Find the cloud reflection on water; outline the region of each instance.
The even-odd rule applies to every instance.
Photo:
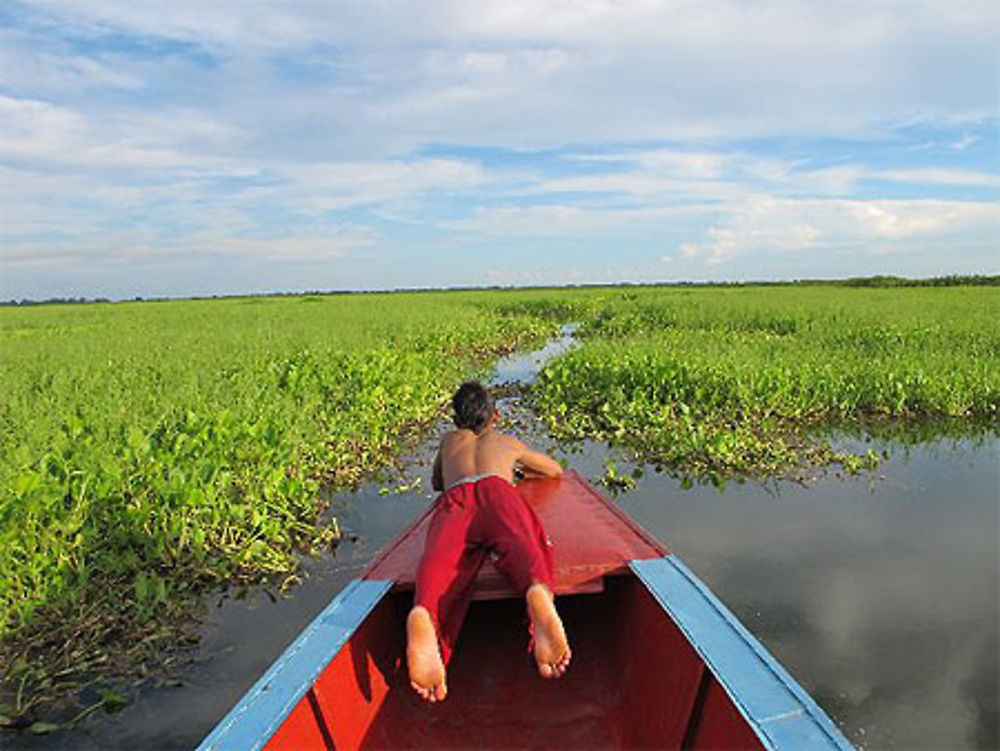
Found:
[[[997,695],[998,569],[997,451],[1000,439],[978,444],[949,441],[949,450],[934,444],[912,448],[906,458],[894,458],[880,470],[888,477],[872,484],[868,478],[826,478],[806,488],[787,483],[771,494],[755,484],[729,486],[724,493],[704,487],[681,492],[669,478],[650,477],[620,501],[625,509],[683,558],[832,715],[854,742],[865,747],[942,748],[997,746]]]

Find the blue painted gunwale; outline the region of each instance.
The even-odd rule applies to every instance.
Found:
[[[198,751],[213,751],[224,749],[257,751],[263,747],[367,616],[393,586],[392,580],[355,580],[351,581],[303,631],[198,746]]]
[[[682,632],[767,749],[832,749],[851,751],[853,747],[811,697],[704,584],[674,554],[661,558],[630,561],[630,567]]]

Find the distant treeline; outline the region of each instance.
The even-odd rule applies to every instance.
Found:
[[[841,285],[855,287],[939,287],[962,286],[1000,286],[1000,275],[953,275],[916,279],[887,275],[841,279],[755,280],[714,282],[710,281],[637,282],[554,285],[550,287],[540,286],[530,286],[519,288],[523,290],[554,289],[562,288],[579,289],[610,287],[720,287]],[[0,306],[67,305],[116,302],[212,299],[226,299],[250,297],[299,297],[394,292],[406,292],[477,291],[515,289],[511,287],[492,285],[488,286],[466,286],[447,288],[411,288],[391,290],[320,290],[276,292],[252,294],[218,295],[195,297],[162,297],[144,298],[139,296],[120,300],[111,300],[107,298],[55,297],[42,300],[27,299],[0,301]]]
[[[879,275],[870,277],[851,278],[843,282],[846,286],[863,287],[938,287],[961,286],[1000,286],[1000,275],[951,275],[921,279],[911,279],[888,275]]]
[[[40,300],[27,299],[0,301],[0,306],[21,306],[44,305],[67,305],[80,304],[103,303],[112,302],[107,298],[102,298],[68,297],[69,298],[56,297]],[[135,300],[142,300],[138,296]]]

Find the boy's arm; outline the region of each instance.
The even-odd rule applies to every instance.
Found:
[[[543,477],[552,478],[560,476],[563,472],[562,466],[554,459],[545,453],[531,449],[518,440],[518,455],[517,460],[520,464],[525,477]]]
[[[437,453],[433,464],[432,477],[431,481],[432,485],[432,489],[439,492],[444,490],[443,473],[441,454],[439,449]]]

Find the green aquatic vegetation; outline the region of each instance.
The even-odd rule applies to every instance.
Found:
[[[600,478],[600,482],[611,492],[616,494],[630,490],[636,487],[638,480],[643,476],[643,470],[640,468],[636,468],[630,472],[623,472],[619,470],[615,460],[611,459],[606,462],[604,475]]]
[[[279,588],[294,579],[300,554],[334,544],[339,534],[335,520],[324,521],[321,486],[348,486],[391,459],[406,436],[437,419],[456,382],[481,368],[498,354],[547,336],[554,326],[525,315],[502,314],[482,305],[476,295],[395,294],[293,298],[262,298],[3,309],[0,318],[0,683],[18,696],[16,715],[24,721],[33,702],[61,692],[84,672],[126,654],[149,639],[149,624],[183,618],[206,585],[264,581]]]
[[[833,426],[922,426],[995,430],[1000,412],[1000,292],[990,287],[771,286],[607,288],[257,298],[0,309],[0,724],[29,723],[39,702],[72,691],[84,679],[122,673],[156,661],[207,586],[261,582],[278,589],[295,579],[300,553],[334,544],[337,524],[323,515],[321,486],[349,486],[392,459],[408,436],[437,420],[454,385],[502,353],[552,335],[556,322],[579,322],[580,345],[544,368],[531,397],[557,437],[606,439],[691,479],[776,475],[837,461],[853,472],[879,461],[871,452],[837,450],[826,432]],[[637,478],[610,463],[604,476],[609,488],[627,489]]]
[[[534,400],[555,434],[564,438],[601,438],[633,448],[641,457],[670,466],[682,474],[721,481],[728,476],[782,474],[808,466],[838,462],[851,472],[875,465],[878,456],[838,451],[814,429],[835,422],[910,421],[943,418],[972,425],[996,425],[1000,412],[1000,293],[991,288],[852,289],[832,286],[806,287],[662,288],[615,296],[604,291],[600,311],[580,323],[584,344],[549,364],[539,377]]]

